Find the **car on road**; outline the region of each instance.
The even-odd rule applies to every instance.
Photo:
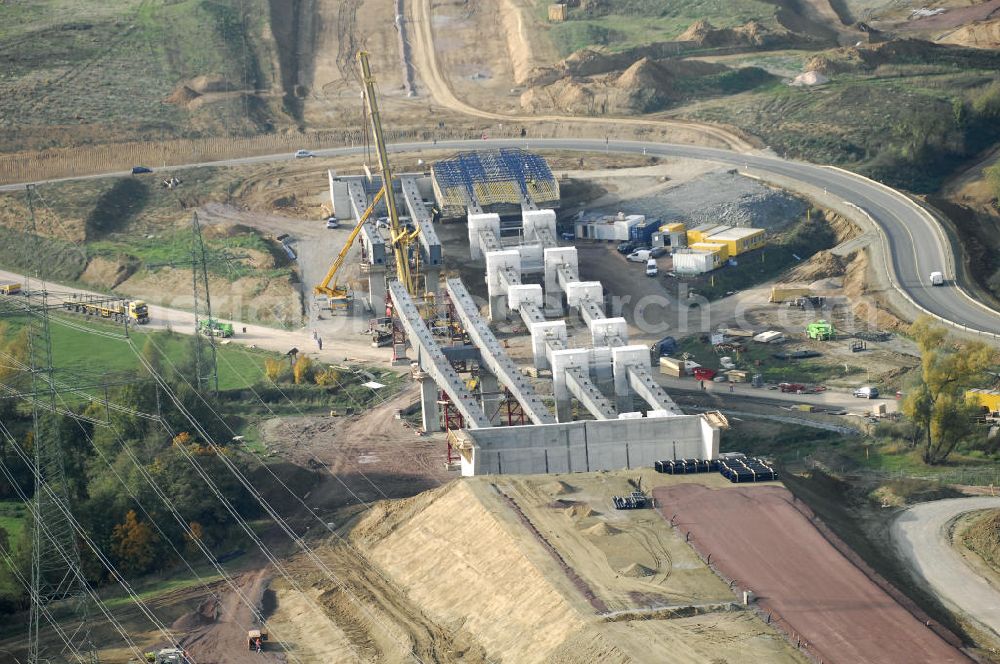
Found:
[[[649,277],[655,277],[658,273],[658,266],[656,261],[653,257],[647,260],[645,273]]]
[[[932,286],[940,286],[944,284],[944,277],[942,272],[938,271],[930,272],[929,281]]]
[[[311,158],[317,156],[313,152],[308,150],[300,149],[295,152],[294,155],[295,158]]]
[[[571,241],[575,239],[575,233],[571,232],[562,232],[560,235],[561,239],[565,241]]]
[[[618,244],[616,248],[619,254],[627,255],[633,252],[636,248],[634,243],[626,241]]]
[[[340,226],[339,222],[335,216],[331,216],[326,219],[326,229],[336,229]]]
[[[873,399],[878,398],[879,394],[877,387],[865,386],[854,390],[853,395],[854,397],[859,398]]]
[[[651,249],[650,258],[658,258],[665,255],[669,252],[666,247],[655,247]]]
[[[130,172],[134,175],[141,174],[146,174],[153,173],[153,169],[143,166],[133,166]]]

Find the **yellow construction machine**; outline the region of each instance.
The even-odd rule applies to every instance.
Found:
[[[357,57],[362,73],[366,111],[370,119],[381,173],[382,185],[369,207],[361,216],[323,281],[314,288],[314,293],[327,296],[333,310],[346,308],[350,301],[349,289],[337,286],[336,276],[362,227],[368,220],[378,203],[384,199],[388,213],[389,239],[395,262],[396,278],[403,283],[410,295],[417,295],[415,270],[411,270],[410,260],[410,248],[420,232],[418,228],[408,228],[401,223],[392,186],[392,175],[383,130],[381,124],[375,88],[375,80],[371,72],[367,52],[359,50]]]

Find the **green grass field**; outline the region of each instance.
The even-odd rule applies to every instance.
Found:
[[[728,123],[756,135],[779,154],[815,162],[844,165],[891,184],[920,192],[933,191],[947,174],[971,154],[995,139],[995,121],[972,116],[970,103],[995,79],[995,66],[1000,66],[1000,59],[984,62],[985,54],[969,54],[965,63],[956,53],[938,62],[908,61],[902,56],[876,67],[832,74],[828,85],[800,88],[778,83],[720,100],[705,100],[680,113],[692,119]]]
[[[560,54],[565,56],[579,49],[594,46],[603,46],[615,52],[655,42],[674,40],[692,24],[701,19],[706,19],[716,28],[734,27],[755,19],[770,27],[774,25],[775,6],[759,0],[621,0],[605,10],[590,12],[583,9],[570,9],[568,21],[550,24],[550,35]],[[547,20],[547,8],[550,2],[538,2],[537,10],[542,20]]]
[[[16,150],[111,140],[154,139],[215,133],[256,131],[256,122],[239,99],[218,102],[191,111],[162,102],[178,84],[201,75],[222,75],[234,89],[256,89],[270,60],[260,29],[269,12],[265,0],[175,0],[168,3],[145,0],[116,0],[96,4],[79,0],[21,0],[0,4],[0,61],[4,63],[0,99],[0,150]],[[245,23],[249,37],[243,40]]]
[[[102,333],[121,333],[120,326],[87,320],[71,314],[53,314],[50,326],[52,344],[53,364],[61,381],[68,382],[85,377],[99,381],[102,374],[128,376],[144,371],[139,360],[125,341],[110,339],[73,328],[82,327]],[[237,344],[217,345],[219,357],[218,365],[220,390],[240,389],[264,380],[263,367],[266,359],[279,357],[275,354],[257,349],[249,349]],[[149,332],[142,330],[133,333],[136,347],[141,351],[148,339],[163,369],[169,369],[171,364],[183,366],[190,356],[192,336],[162,332]],[[22,322],[15,318],[6,320],[12,335],[19,330]]]

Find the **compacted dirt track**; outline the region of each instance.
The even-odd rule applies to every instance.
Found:
[[[935,664],[969,662],[966,656],[925,626],[833,547],[793,502],[794,498],[785,488],[776,486],[735,487],[715,490],[696,484],[684,484],[657,489],[653,492],[661,513],[683,532],[689,532],[693,545],[704,554],[711,554],[711,562],[723,575],[735,580],[740,587],[753,589],[761,609],[772,615],[778,626],[809,645],[807,649],[823,662]]]

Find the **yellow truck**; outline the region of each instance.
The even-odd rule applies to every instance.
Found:
[[[127,319],[131,322],[142,325],[149,323],[148,305],[143,301],[85,299],[83,300],[72,300],[64,302],[63,306],[66,310],[91,316],[98,316],[102,318],[111,319],[117,322],[123,322]]]
[[[967,400],[976,403],[987,413],[992,414],[1000,412],[1000,391],[991,389],[981,389],[977,388],[967,390],[965,394]]]
[[[22,284],[17,282],[0,282],[0,295],[14,295],[20,293],[22,289]]]

